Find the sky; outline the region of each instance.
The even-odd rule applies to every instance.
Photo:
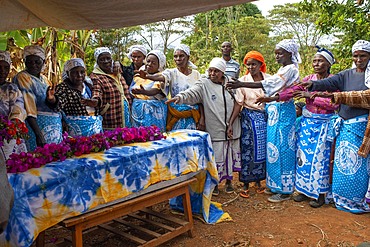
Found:
[[[263,17],[264,16],[267,16],[269,10],[272,10],[274,5],[283,5],[287,3],[294,3],[301,2],[301,0],[258,0],[260,1],[256,1],[250,2],[256,5],[262,12]]]

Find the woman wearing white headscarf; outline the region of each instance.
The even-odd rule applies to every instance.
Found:
[[[99,113],[103,118],[103,129],[114,129],[118,127],[130,127],[131,125],[130,109],[131,105],[131,97],[125,80],[119,73],[117,74],[113,72],[113,65],[112,54],[109,48],[105,47],[100,47],[95,50],[94,55],[96,62],[94,69],[90,76],[93,83],[93,99],[97,99],[98,102],[96,106],[100,109]]]
[[[100,116],[96,116],[97,112],[94,106],[98,105],[97,99],[92,99],[92,84],[85,82],[86,71],[84,61],[80,58],[73,58],[64,63],[64,69],[66,78],[61,83],[56,86],[49,88],[46,102],[49,107],[61,111],[63,115],[63,119],[66,123],[67,127],[67,132],[72,136],[89,136],[102,131],[102,120]]]
[[[266,106],[266,110],[268,114],[267,131],[267,139],[266,184],[269,189],[266,193],[276,193],[267,199],[271,202],[281,202],[289,199],[294,190],[296,150],[295,139],[295,125],[296,115],[293,100],[284,101],[280,102],[276,101],[278,98],[277,94],[284,89],[291,86],[294,82],[299,82],[299,76],[298,65],[301,61],[298,51],[299,45],[293,40],[283,40],[276,45],[275,52],[275,57],[277,62],[282,65],[276,74],[261,81],[253,82],[242,82],[238,80],[227,84],[227,88],[237,88],[241,87],[254,88],[264,88],[265,96],[258,99],[259,102],[269,102]]]
[[[231,183],[233,176],[233,171],[240,171],[241,166],[240,159],[240,144],[239,140],[241,131],[239,115],[233,125],[233,135],[229,137],[227,133],[228,123],[233,111],[234,104],[238,104],[234,100],[234,92],[226,90],[225,86],[227,79],[224,74],[226,69],[226,62],[221,58],[214,58],[210,63],[208,70],[208,78],[203,78],[197,81],[193,86],[182,92],[180,92],[171,99],[167,101],[167,103],[196,105],[201,103],[204,107],[206,130],[210,135],[215,155],[215,159],[217,167],[220,182],[226,179],[226,186],[225,191],[231,194],[234,190]],[[215,196],[219,193],[218,186],[214,191]]]
[[[370,159],[368,155],[359,156],[358,152],[362,142],[367,124],[369,111],[365,109],[350,106],[341,103],[338,114],[339,116],[334,122],[334,126],[330,129],[335,132],[336,138],[333,173],[332,190],[334,202],[337,208],[355,213],[370,212],[370,206],[366,203],[365,196],[368,187],[369,179],[368,166]],[[366,90],[370,88],[370,41],[359,40],[352,46],[352,58],[356,68],[344,70],[333,76],[325,79],[307,82],[302,84],[312,91],[327,91],[332,92],[339,91],[343,92],[352,91]]]
[[[185,90],[194,85],[196,81],[200,79],[200,73],[196,70],[196,66],[191,62],[189,61],[190,55],[190,49],[187,45],[181,44],[174,48],[174,58],[177,68],[167,69],[160,75],[149,76],[144,74],[143,77],[148,76],[150,79],[163,82],[161,87],[164,94],[169,98]],[[184,104],[182,105],[176,105],[172,104],[168,105],[168,109],[167,130],[186,129],[199,129],[204,130],[204,125],[203,108],[197,105],[193,106]]]
[[[16,85],[7,81],[7,77],[10,71],[11,62],[10,53],[7,51],[0,51],[0,115],[6,117],[11,121],[13,121],[17,119],[24,122],[27,116],[26,112],[24,108],[24,102],[23,97],[20,91]],[[13,139],[8,142],[4,141],[0,147],[0,164],[5,164],[5,162],[9,157],[13,153],[27,152],[26,147],[23,140],[18,145],[14,139]]]
[[[161,82],[152,80],[147,78],[145,79],[141,78],[139,74],[136,74],[130,87],[130,91],[133,97],[132,112],[132,119],[134,127],[155,125],[161,129],[161,131],[165,131],[166,129],[167,106],[164,102],[166,97],[161,90]],[[152,50],[147,54],[146,59],[145,71],[150,75],[160,75],[164,68],[166,61],[165,55],[160,50]]]
[[[143,65],[144,67],[144,61],[147,55],[147,51],[145,47],[142,45],[134,45],[129,48],[129,51],[127,57],[133,62],[128,66],[121,66],[122,70],[122,74],[125,80],[127,85],[130,86],[132,82],[135,72],[133,71],[139,70]]]
[[[302,85],[296,84],[279,93],[278,98],[279,101],[288,101],[295,95],[306,99],[306,104],[303,109],[301,119],[298,123],[297,136],[297,159],[295,188],[300,194],[294,197],[294,201],[301,202],[311,198],[315,200],[308,202],[311,206],[316,208],[322,206],[325,202],[325,195],[329,192],[330,186],[330,164],[331,142],[327,139],[328,133],[328,127],[331,119],[339,105],[331,103],[330,99],[318,97],[316,98],[311,98],[311,93],[307,92]],[[312,65],[315,73],[305,77],[302,81],[316,80],[327,78],[334,75],[330,74],[330,69],[335,60],[333,54],[324,48],[317,47],[319,51],[313,56]]]
[[[27,140],[28,150],[33,151],[38,146],[42,146],[48,143],[59,143],[62,139],[62,127],[60,114],[53,112],[45,103],[47,88],[53,84],[41,73],[45,60],[45,51],[41,46],[35,45],[31,45],[24,48],[24,61],[26,66],[25,70],[18,73],[13,79],[13,81],[18,87],[22,93],[24,99],[24,103],[27,114],[26,122],[29,126],[29,134],[30,138]]]

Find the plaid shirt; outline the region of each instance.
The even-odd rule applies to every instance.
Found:
[[[108,102],[109,108],[105,113],[101,114],[103,118],[103,129],[112,129],[125,126],[124,115],[130,113],[124,113],[124,104],[123,100],[127,100],[130,107],[132,103],[128,87],[123,77],[119,77],[119,82],[122,86],[124,95],[122,95],[118,83],[112,76],[105,73],[96,69],[89,75],[93,83],[93,98],[100,99],[100,110],[104,109],[105,106]]]
[[[359,91],[338,92],[334,93],[334,96],[333,101],[336,103],[341,104],[345,104],[352,107],[356,107],[361,108],[370,109],[370,88],[369,90]],[[364,136],[362,144],[359,149],[358,154],[363,157],[366,158],[370,151],[370,114],[369,117]]]

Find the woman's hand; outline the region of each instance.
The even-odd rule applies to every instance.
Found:
[[[147,90],[142,86],[144,85],[140,85],[140,88],[132,88],[131,90],[132,94],[140,94],[147,95],[146,92],[147,94]]]
[[[51,103],[55,103],[56,102],[55,93],[56,84],[52,84],[52,86],[49,86],[47,89],[47,101]]]
[[[121,66],[121,64],[117,61],[115,61],[113,65],[113,74],[116,76],[121,73],[122,73]]]
[[[306,98],[310,99],[312,96],[313,95],[309,92],[305,91],[294,91],[293,94],[293,96],[297,98],[297,99]]]
[[[301,82],[301,81],[297,84],[300,85],[306,88],[311,88],[313,84],[313,83],[311,80],[306,82]]]
[[[94,108],[98,106],[98,100],[96,99],[87,99],[83,98],[79,101],[84,105],[87,106],[94,107]]]
[[[197,123],[196,129],[198,130],[205,131],[205,121],[204,117],[202,117],[198,120],[200,121]]]
[[[257,98],[255,103],[259,105],[263,103],[267,103],[272,102],[278,100],[278,97],[274,96],[276,97],[259,97]]]
[[[175,104],[178,104],[180,102],[180,98],[177,96],[174,97],[166,101],[165,104],[168,104],[172,102]]]
[[[328,98],[333,98],[334,96],[335,95],[331,92],[314,92],[311,96],[311,98],[319,97]]]
[[[148,72],[147,72],[144,70],[135,70],[134,73],[140,75],[138,76],[144,79],[145,79],[149,78],[147,76],[149,75]]]
[[[46,141],[43,135],[41,134],[43,133],[37,133],[39,134],[35,134],[36,138],[36,143],[37,147],[43,147],[46,143]]]
[[[229,124],[228,123],[227,134],[228,138],[232,139],[233,135],[233,126]]]
[[[234,89],[238,88],[243,87],[243,82],[242,82],[235,78],[232,78],[233,81],[231,81],[227,82],[225,86],[227,90],[228,89]]]

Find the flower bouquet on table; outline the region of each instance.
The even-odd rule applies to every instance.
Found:
[[[63,139],[61,143],[57,144],[53,143],[51,144],[47,144],[43,147],[38,147],[34,152],[22,152],[18,154],[15,153],[11,154],[9,158],[6,162],[8,173],[24,172],[32,168],[37,168],[54,161],[63,161],[67,158],[75,156],[80,156],[84,154],[94,153],[106,150],[112,147],[129,143],[152,141],[167,138],[161,133],[160,128],[153,126],[148,127],[118,128],[114,130],[96,134],[88,137],[82,136],[70,137],[67,133],[63,134]]]
[[[7,116],[1,116],[0,114],[0,147],[4,146],[5,142],[9,143],[11,140],[15,140],[16,144],[20,144],[22,141],[22,139],[24,139],[28,137],[28,130],[24,122],[23,122],[18,119],[9,120]]]

